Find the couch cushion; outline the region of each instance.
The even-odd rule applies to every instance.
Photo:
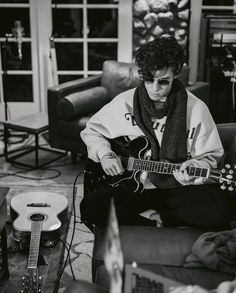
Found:
[[[139,263],[153,264],[157,263],[167,265],[180,266],[184,264],[187,256],[191,251],[193,244],[196,240],[204,231],[199,229],[189,228],[163,228],[159,229],[155,227],[143,226],[120,226],[120,232],[121,244],[125,261],[130,262],[135,261]],[[106,228],[96,227],[95,234],[95,241],[93,254],[93,258],[99,260],[103,260]],[[146,241],[146,239],[152,239],[152,241]]]
[[[86,90],[70,94],[59,100],[57,107],[57,115],[62,119],[66,120],[70,120],[83,115],[83,116],[97,111],[104,105],[109,101],[106,88],[99,86],[98,87],[94,87]]]

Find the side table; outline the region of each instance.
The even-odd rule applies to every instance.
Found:
[[[14,163],[20,165],[32,168],[40,168],[61,158],[67,154],[57,150],[39,146],[39,135],[47,131],[48,129],[48,116],[45,112],[36,114],[20,118],[3,122],[4,128],[4,145],[5,143],[4,153],[6,162]],[[9,151],[8,146],[8,142],[9,130],[13,130],[23,132],[34,135],[35,141],[34,146],[29,146],[24,150],[18,149]],[[43,150],[49,152],[58,153],[57,157],[49,160],[39,165],[39,150]],[[35,153],[35,165],[33,166],[27,163],[20,162],[16,161],[18,158],[23,156],[34,151]]]
[[[6,196],[10,188],[0,187],[0,279],[7,278],[9,277],[8,263],[7,246],[7,237],[5,223],[6,225],[7,215],[7,207]]]

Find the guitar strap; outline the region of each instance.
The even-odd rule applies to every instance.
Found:
[[[164,105],[161,109],[156,109],[153,102],[150,98],[143,82],[141,82],[134,92],[133,106],[134,110],[134,117],[138,125],[142,130],[149,141],[152,149],[152,159],[157,160],[175,162],[173,163],[180,162],[187,160],[187,136],[186,123],[187,101],[187,93],[182,82],[176,79],[173,82],[171,91]],[[171,188],[179,186],[179,184],[172,175],[150,174],[149,175],[151,182],[158,187],[163,188]],[[155,117],[158,119],[164,118],[162,117],[167,116],[166,122],[161,145],[160,147],[153,128],[152,118]]]

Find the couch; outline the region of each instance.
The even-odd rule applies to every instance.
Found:
[[[80,137],[80,132],[84,129],[89,118],[104,105],[113,99],[114,96],[137,85],[139,81],[136,65],[132,64],[109,60],[104,62],[102,74],[68,82],[52,87],[48,89],[48,105],[49,127],[49,139],[51,147],[63,150],[70,151],[72,155],[72,160],[76,160],[76,153],[86,155],[86,148]],[[197,82],[189,87],[188,82],[189,68],[185,65],[179,77],[185,85],[187,89],[196,95],[207,104],[209,103],[209,83],[203,82]]]
[[[193,245],[197,238],[206,231],[195,228],[163,228],[136,226],[120,226],[120,236],[122,249],[125,263],[131,263],[134,261],[141,267],[177,281],[184,284],[197,284],[207,289],[211,290],[216,288],[218,284],[226,280],[233,280],[236,275],[217,271],[210,270],[206,268],[187,268],[182,265],[185,263],[186,256],[190,254]],[[92,260],[92,272],[93,284],[82,280],[74,282],[67,288],[66,292],[96,293],[102,293],[109,292],[109,279],[104,266],[103,262],[105,246],[106,228],[99,227],[95,227],[94,234],[94,244]],[[217,126],[225,152],[220,164],[221,168],[227,163],[234,165],[236,161],[236,123],[226,123],[224,124],[218,124]],[[236,209],[236,198],[234,192],[232,192],[232,203]],[[234,221],[231,223],[235,225]]]

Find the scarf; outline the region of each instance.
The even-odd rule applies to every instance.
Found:
[[[169,161],[175,163],[185,161],[187,158],[187,137],[186,122],[187,100],[187,93],[182,83],[177,79],[175,79],[172,84],[172,88],[169,95],[166,100],[163,107],[159,109],[155,109],[153,101],[150,98],[143,82],[141,82],[134,92],[133,107],[135,120],[148,139],[150,143],[152,151],[152,159],[158,161]],[[175,179],[173,175],[168,175],[149,173],[149,178],[154,185],[160,188],[173,188],[179,186],[179,184]],[[153,126],[152,118],[156,118],[160,119],[167,116],[161,146],[159,144],[154,131]]]

